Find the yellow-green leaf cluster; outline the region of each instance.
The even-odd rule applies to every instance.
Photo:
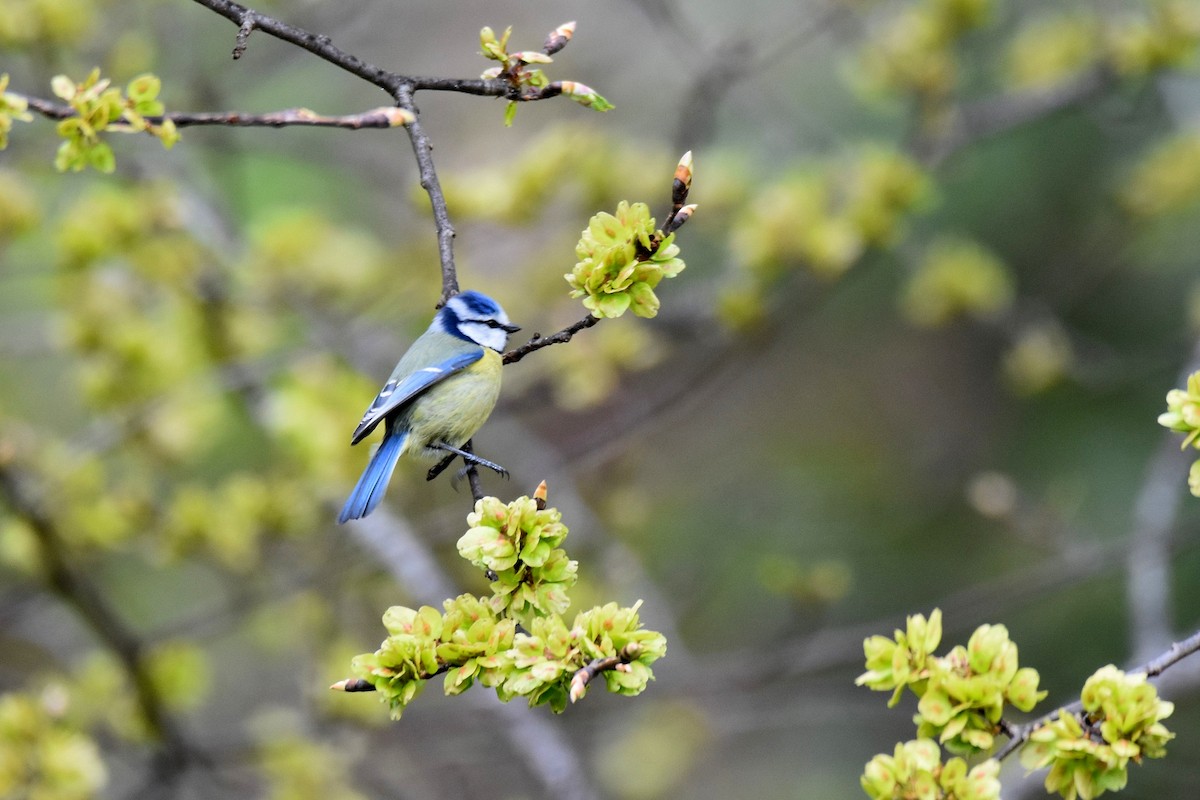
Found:
[[[54,798],[58,800],[84,800],[97,796],[107,782],[107,770],[92,739],[65,721],[69,698],[62,687],[51,686],[39,693],[13,693],[0,695],[0,798]]]
[[[966,647],[957,646],[944,656],[933,655],[941,636],[941,613],[936,609],[927,620],[921,615],[910,617],[905,631],[896,631],[892,640],[877,635],[864,642],[867,671],[855,682],[878,691],[893,691],[890,705],[896,705],[905,686],[919,698],[918,711],[914,718],[920,738],[935,739],[955,753],[972,754],[991,749],[1005,704],[1027,712],[1046,695],[1038,689],[1039,677],[1035,669],[1019,667],[1017,647],[1011,642],[1004,625],[982,625],[973,633]]]
[[[1002,363],[1003,373],[1008,384],[1017,394],[1032,395],[1044,391],[1057,384],[1067,376],[1075,358],[1074,349],[1068,335],[1061,325],[1051,319],[1023,325],[1017,332],[1011,345],[1004,355]]]
[[[895,630],[892,639],[878,635],[868,638],[864,643],[867,671],[856,679],[856,685],[864,685],[875,691],[894,691],[888,706],[894,706],[899,700],[904,688],[912,683],[921,684],[928,675],[927,663],[940,643],[942,634],[942,615],[940,609],[934,609],[928,618],[920,614],[908,616],[905,631]]]
[[[625,609],[613,602],[578,614],[569,629],[559,615],[534,619],[527,633],[517,633],[511,653],[512,667],[503,686],[502,698],[519,695],[528,697],[530,706],[548,704],[555,713],[563,711],[569,701],[571,680],[578,671],[594,660],[625,656],[620,669],[608,669],[602,673],[610,692],[631,696],[641,693],[654,675],[649,665],[665,654],[666,640],[660,633],[643,629],[638,614],[641,602]]]
[[[1188,376],[1185,389],[1173,389],[1168,392],[1166,398],[1168,410],[1157,418],[1159,424],[1172,430],[1186,434],[1181,447],[1185,449],[1190,446],[1200,450],[1200,372],[1195,372]],[[1200,459],[1192,465],[1189,477],[1189,483],[1192,494],[1200,498]]]
[[[1041,15],[1022,27],[1010,41],[1004,61],[1004,72],[1010,85],[1018,89],[1040,88],[1056,84],[1095,64],[1101,57],[1101,29],[1095,17],[1079,12],[1059,12]]]
[[[72,45],[81,42],[85,37],[97,35],[97,10],[95,0],[4,0],[0,5],[0,47],[11,49],[24,48],[45,48],[52,46]]]
[[[259,745],[255,754],[267,783],[266,800],[305,800],[309,798],[320,798],[324,800],[367,800],[366,796],[353,789],[352,762],[338,749],[318,743],[292,730],[284,732],[274,732]]]
[[[863,50],[861,57],[863,75],[871,87],[878,90],[915,94],[927,103],[944,99],[958,85],[960,68],[956,46],[964,36],[982,26],[990,18],[993,0],[922,0],[905,7],[884,25]]]
[[[1164,0],[1147,4],[1144,14],[1127,13],[1107,27],[1109,58],[1118,73],[1130,76],[1140,76],[1156,70],[1182,67],[1195,62],[1197,46],[1200,42],[1200,8],[1189,0]]]
[[[397,606],[388,609],[382,620],[390,635],[375,652],[356,656],[351,662],[354,674],[371,683],[390,708],[393,718],[399,719],[404,709],[418,694],[430,678],[445,673],[445,690],[447,694],[460,694],[478,680],[485,686],[498,686],[505,678],[508,661],[504,655],[512,646],[516,628],[515,620],[499,618],[485,600],[466,594],[444,602],[444,614],[429,606],[413,609]]]
[[[579,674],[599,662],[608,691],[625,695],[639,695],[653,677],[650,665],[665,654],[666,642],[662,634],[642,628],[638,612],[640,601],[630,608],[611,603],[578,613],[569,627],[562,615],[569,605],[568,590],[575,582],[575,565],[558,546],[568,533],[557,510],[545,507],[543,487],[533,498],[523,497],[507,504],[492,496],[481,499],[468,517],[469,531],[458,541],[459,554],[490,575],[492,597],[461,596],[444,602],[444,613],[428,605],[416,610],[399,606],[389,609],[383,620],[389,634],[377,651],[356,656],[352,661],[353,674],[376,689],[396,719],[433,676],[444,674],[445,694],[458,695],[476,682],[494,689],[502,701],[525,696],[531,706],[546,704],[556,713],[583,696],[592,673]]]
[[[27,111],[28,105],[25,98],[5,91],[9,82],[9,74],[0,74],[0,149],[7,148],[8,135],[11,130],[13,121],[31,121],[32,115]]]
[[[166,118],[152,124],[146,117],[162,117],[164,107],[157,99],[161,86],[159,79],[151,74],[140,75],[129,83],[123,95],[120,89],[111,87],[111,81],[100,77],[100,69],[95,67],[82,82],[77,83],[64,75],[58,75],[51,81],[54,93],[70,105],[76,114],[58,122],[58,133],[64,140],[57,153],[55,164],[60,171],[80,171],[89,166],[101,172],[110,173],[115,169],[115,158],[111,146],[100,137],[107,129],[128,132],[147,132],[159,139],[168,150],[178,141],[179,136],[173,121]]]
[[[572,288],[571,297],[584,297],[583,305],[597,317],[606,318],[620,317],[629,309],[637,316],[649,318],[657,314],[660,302],[654,290],[662,279],[676,276],[685,268],[684,262],[678,258],[679,248],[673,243],[674,235],[663,236],[657,229],[646,204],[621,201],[614,214],[601,212],[592,217],[575,250],[579,260],[572,273],[564,276]]]
[[[1014,295],[1013,282],[1008,270],[1000,259],[977,243],[966,239],[945,237],[934,242],[923,260],[910,277],[901,299],[902,310],[914,324],[929,327],[941,326],[962,315],[984,318],[993,317],[1010,307]]]
[[[486,497],[477,502],[467,521],[470,528],[458,541],[458,552],[465,559],[489,573],[493,595],[490,601],[495,612],[528,626],[535,618],[564,612],[569,604],[568,592],[577,580],[577,565],[560,546],[568,532],[557,508],[539,508],[536,500],[525,496],[506,504],[494,497]]]
[[[954,757],[942,764],[940,748],[933,740],[921,738],[896,745],[893,755],[878,754],[866,766],[860,782],[867,795],[875,800],[895,800],[899,798],[911,798],[915,800],[999,800],[1001,787],[998,777],[1000,763],[991,758],[971,768],[962,758]]]
[[[1150,217],[1188,209],[1200,196],[1200,133],[1183,133],[1166,139],[1156,144],[1134,167],[1121,193],[1121,198],[1125,207],[1135,215]]]
[[[800,265],[825,279],[842,277],[870,248],[891,248],[902,236],[907,218],[927,205],[932,193],[930,176],[909,156],[886,146],[866,145],[824,162],[816,163],[765,186],[745,202],[730,232],[730,246],[735,254],[740,272],[725,290],[721,299],[723,319],[734,325],[753,324],[767,289],[786,272]]]
[[[1044,782],[1048,792],[1057,793],[1067,800],[1090,800],[1105,793],[1122,789],[1127,783],[1129,762],[1140,763],[1143,758],[1159,758],[1165,755],[1165,745],[1175,736],[1161,722],[1175,710],[1173,704],[1160,699],[1154,686],[1148,682],[1144,673],[1128,674],[1109,664],[1089,677],[1081,693],[1083,712],[1078,715],[1062,710],[1057,719],[1031,733],[1021,752],[1021,763],[1029,769],[1051,768]]]

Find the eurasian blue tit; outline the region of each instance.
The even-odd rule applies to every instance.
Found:
[[[472,463],[502,471],[500,467],[460,449],[484,424],[497,402],[501,381],[502,361],[500,355],[511,332],[519,331],[496,301],[478,292],[466,291],[451,298],[437,313],[428,329],[410,346],[354,431],[350,444],[357,444],[383,421],[386,433],[338,517],[339,524],[369,515],[380,503],[399,457],[407,453],[426,460],[436,460],[448,454],[460,456]]]

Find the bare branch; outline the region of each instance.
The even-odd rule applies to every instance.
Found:
[[[286,23],[230,0],[193,0],[199,4],[221,15],[239,26],[233,58],[240,58],[245,52],[248,38],[255,29],[295,45],[344,70],[383,89],[394,96],[398,87],[407,80],[405,76],[382,69],[334,46],[328,36],[319,35]]]
[[[1012,738],[993,756],[998,760],[1002,760],[1021,747],[1035,731],[1059,717],[1060,713],[1073,714],[1082,712],[1082,703],[1077,701],[1069,705],[1058,708],[1028,723],[1018,726],[1007,723],[1001,728]],[[1200,651],[1200,630],[1181,641],[1174,643],[1162,654],[1141,666],[1127,671],[1131,674],[1145,674],[1149,679],[1162,675],[1166,670],[1190,656]]]
[[[331,116],[320,115],[307,108],[294,108],[260,114],[252,114],[234,111],[216,112],[171,112],[143,117],[151,124],[158,125],[169,119],[178,128],[202,126],[267,127],[275,128],[292,126],[331,127],[355,130],[371,128],[390,128],[408,124],[414,117],[408,110],[388,106],[377,108],[351,115]],[[13,93],[23,98],[31,109],[49,119],[62,120],[76,116],[77,112],[72,107],[41,98]],[[120,127],[117,122],[110,127]]]
[[[590,313],[587,317],[558,332],[546,337],[536,333],[526,344],[505,353],[502,358],[504,364],[515,363],[530,353],[553,344],[565,343],[571,340],[575,334],[598,323],[601,319]]]
[[[413,112],[414,120],[407,126],[418,168],[420,184],[429,196],[437,235],[443,287],[439,308],[459,291],[453,252],[453,243],[455,231],[450,219],[444,193],[440,184],[432,156],[432,146],[417,115],[410,86],[406,84],[397,87],[396,99],[401,108]]]

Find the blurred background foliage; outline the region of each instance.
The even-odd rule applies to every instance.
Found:
[[[1068,702],[1096,667],[1150,657],[1200,620],[1200,554],[1183,461],[1154,421],[1191,358],[1199,327],[1200,85],[1194,73],[1200,5],[1190,0],[1043,3],[1018,0],[585,3],[275,0],[259,7],[390,70],[472,78],[488,65],[477,53],[479,28],[513,25],[516,47],[534,49],[556,24],[577,18],[579,32],[548,73],[589,84],[617,106],[602,116],[561,100],[526,105],[505,129],[502,101],[427,92],[418,97],[456,226],[460,282],[497,296],[526,332],[550,333],[584,316],[563,279],[588,216],[626,199],[665,213],[671,170],[684,149],[695,150],[697,215],[678,237],[688,270],[661,288],[658,319],[608,321],[508,368],[501,405],[475,446],[511,470],[511,482],[484,475],[485,489],[509,500],[547,479],[581,565],[577,604],[644,599],[643,620],[671,640],[653,686],[638,700],[592,695],[561,717],[493,715],[493,700],[424,695],[396,725],[370,695],[332,695],[353,654],[374,648],[387,605],[435,603],[332,520],[367,455],[347,446],[350,429],[401,351],[426,325],[441,289],[432,223],[405,134],[395,131],[189,129],[171,153],[142,136],[115,138],[116,174],[56,174],[52,122],[15,123],[0,164],[0,797],[371,797],[859,797],[862,765],[912,734],[908,719],[852,683],[862,668],[861,640],[940,604],[951,644],[983,622],[1005,623],[1054,702]],[[13,91],[47,98],[56,73],[80,80],[96,65],[119,85],[148,70],[162,77],[166,109],[356,113],[387,101],[376,89],[259,32],[236,63],[229,22],[184,0],[0,0],[0,65]],[[388,502],[462,591],[484,590],[454,554],[470,498],[411,464],[400,469]],[[1181,682],[1168,758],[1132,771],[1127,798],[1182,797],[1193,791],[1200,713],[1195,680]],[[1004,796],[1026,796],[1020,765],[1007,765]]]

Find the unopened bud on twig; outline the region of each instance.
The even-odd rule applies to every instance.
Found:
[[[563,49],[573,36],[576,28],[576,21],[570,21],[560,26],[548,34],[543,47],[543,52],[548,56],[552,55]]]
[[[395,107],[384,107],[377,110],[388,120],[391,127],[397,127],[409,125],[415,121],[415,116],[411,110]]]
[[[697,204],[689,204],[679,209],[669,218],[664,226],[663,233],[669,234],[680,228],[693,214],[697,208]]]
[[[688,151],[680,160],[675,171],[672,190],[672,197],[674,206],[677,210],[685,204],[692,182],[692,174],[693,159],[692,152]]]
[[[510,59],[515,59],[520,62],[525,64],[540,63],[550,63],[554,60],[550,56],[538,51],[520,51],[510,55]]]
[[[577,102],[598,111],[605,111],[610,110],[614,107],[604,98],[597,93],[590,87],[584,84],[572,81],[562,81],[550,86],[557,85],[563,94],[567,95]]]
[[[548,501],[548,489],[546,481],[542,480],[539,484],[534,493],[533,498],[539,511],[543,510],[547,507]]]

